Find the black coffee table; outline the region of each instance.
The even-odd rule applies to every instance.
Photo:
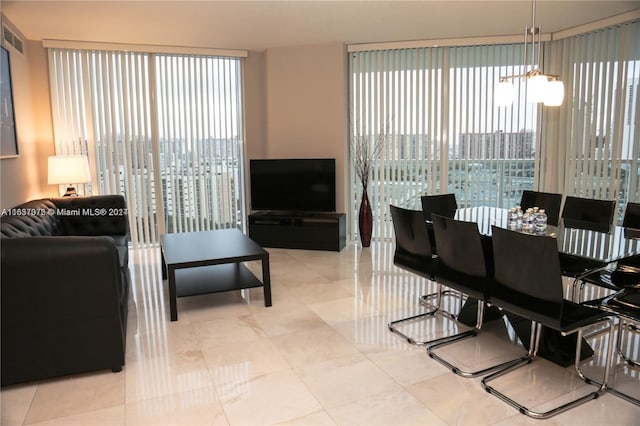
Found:
[[[171,321],[177,321],[177,307],[176,298],[213,293],[239,290],[264,286],[264,302],[266,307],[272,306],[270,284],[269,255],[266,251],[238,229],[226,229],[210,231],[166,234],[160,236],[162,255],[162,279],[168,279],[170,302]],[[257,278],[242,262],[255,260],[262,260],[262,282]]]

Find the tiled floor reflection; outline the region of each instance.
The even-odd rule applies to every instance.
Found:
[[[388,331],[386,322],[425,310],[417,302],[419,296],[434,291],[434,284],[393,267],[393,244],[374,244],[368,250],[349,245],[342,253],[270,249],[273,307],[264,308],[262,289],[178,299],[179,322],[170,322],[166,283],[161,280],[159,249],[135,250],[131,253],[132,292],[128,324],[126,365],[120,374],[104,371],[2,388],[1,425],[213,425],[217,424],[382,425],[402,424],[439,425],[511,425],[515,424],[590,425],[638,425],[640,407],[609,394],[544,422],[526,418],[483,390],[478,379],[462,379],[427,357],[424,349],[412,346]],[[522,353],[522,348],[508,323],[500,320],[486,324],[486,330],[476,338],[442,349],[442,354],[465,367],[478,368]],[[502,381],[501,387],[540,407],[581,385],[569,369],[563,369],[544,360]],[[450,322],[440,318],[406,325],[406,331],[413,336],[431,338],[456,330]],[[621,366],[612,370],[615,387],[640,397],[640,371]],[[625,351],[640,360],[640,336],[626,340]],[[602,372],[602,357],[596,356],[584,369],[595,378]],[[602,335],[589,339],[596,349],[607,343]],[[260,277],[260,264],[251,262],[248,266]],[[531,393],[532,385],[541,390]]]

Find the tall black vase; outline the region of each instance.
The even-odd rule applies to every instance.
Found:
[[[368,188],[364,187],[359,212],[359,233],[361,241],[363,247],[369,247],[371,242],[372,232],[372,212],[368,196],[367,189]]]

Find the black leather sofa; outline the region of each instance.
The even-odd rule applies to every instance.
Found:
[[[129,238],[127,214],[124,197],[116,195],[52,198],[35,200],[2,211],[0,235],[1,278],[1,385],[6,385],[95,370],[110,369],[115,372],[121,371],[125,356],[127,314],[130,282],[128,267],[128,246]]]

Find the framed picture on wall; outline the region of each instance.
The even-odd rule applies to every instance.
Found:
[[[10,158],[18,156],[18,150],[14,108],[10,64],[9,59],[9,52],[4,47],[0,46],[0,158]]]

